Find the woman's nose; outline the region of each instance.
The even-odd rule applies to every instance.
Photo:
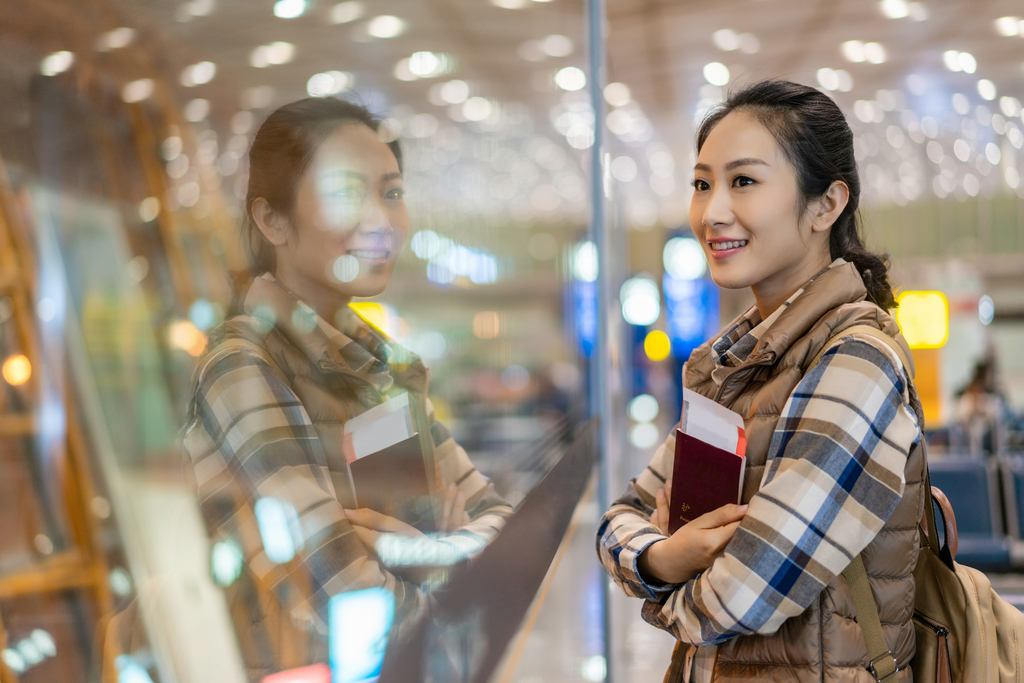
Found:
[[[732,220],[731,203],[728,188],[718,186],[710,191],[705,208],[702,222],[709,228],[722,225],[728,225]]]
[[[361,222],[363,227],[367,229],[381,229],[390,228],[391,223],[387,212],[384,206],[382,198],[370,195],[365,198],[361,214]]]

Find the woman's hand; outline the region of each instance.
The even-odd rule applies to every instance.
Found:
[[[392,533],[408,537],[414,537],[425,536],[422,532],[401,520],[385,515],[368,508],[360,508],[355,510],[345,509],[344,513],[363,544],[375,556],[377,541],[383,533]]]
[[[686,524],[665,540],[656,542],[643,551],[638,559],[638,567],[642,578],[649,583],[675,584],[684,583],[709,567],[731,539],[747,510],[747,505],[729,504],[705,514]],[[667,535],[669,515],[668,507],[672,488],[668,485],[656,494],[656,509],[651,518],[651,522]]]

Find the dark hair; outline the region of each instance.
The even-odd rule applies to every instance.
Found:
[[[246,214],[242,229],[244,244],[254,276],[276,270],[276,257],[274,248],[266,239],[255,222],[252,212],[253,202],[262,196],[276,213],[290,215],[294,207],[298,183],[322,143],[342,123],[360,123],[377,132],[382,122],[381,118],[362,105],[331,97],[314,98],[310,97],[283,105],[268,116],[257,132],[249,151],[249,179],[245,205]],[[402,170],[401,150],[397,139],[392,139],[388,144]]]
[[[711,111],[701,124],[697,136],[698,154],[712,129],[729,113],[739,110],[750,111],[769,130],[796,171],[802,206],[822,196],[834,181],[843,181],[849,189],[849,202],[831,228],[829,243],[831,259],[841,257],[853,263],[861,275],[868,293],[867,298],[884,310],[891,310],[896,304],[888,278],[888,255],[869,252],[862,242],[857,211],[861,189],[854,152],[853,134],[842,112],[832,99],[814,88],[783,80],[765,80],[731,93],[723,104]]]

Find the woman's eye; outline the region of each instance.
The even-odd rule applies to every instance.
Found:
[[[734,185],[741,187],[745,187],[751,185],[756,181],[748,177],[743,176],[739,176],[734,179]]]
[[[710,185],[705,181],[701,179],[695,179],[692,184],[696,191],[705,191],[709,189]]]
[[[385,193],[385,199],[389,200],[396,201],[403,199],[405,195],[405,190],[401,188],[394,188]]]

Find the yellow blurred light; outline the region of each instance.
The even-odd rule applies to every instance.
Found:
[[[184,320],[171,323],[168,328],[168,342],[171,347],[185,351],[194,357],[201,356],[206,347],[207,336],[197,328],[191,321]]]
[[[493,311],[481,311],[474,316],[473,323],[473,332],[476,337],[482,339],[493,339],[498,337],[500,332],[500,322],[498,313]]]
[[[665,359],[671,354],[671,342],[667,334],[660,330],[654,330],[647,335],[644,342],[644,350],[649,359],[653,361],[660,361]]]
[[[397,313],[388,305],[370,301],[350,302],[349,307],[371,325],[388,336],[394,338],[398,332]]]
[[[11,356],[3,363],[2,370],[2,374],[5,380],[12,386],[18,386],[27,382],[31,375],[32,370],[30,361],[27,357],[21,354]]]
[[[933,349],[942,347],[948,338],[949,324],[949,308],[947,298],[939,291],[908,291],[900,294],[897,299],[899,306],[896,312],[896,319],[911,349]]]

